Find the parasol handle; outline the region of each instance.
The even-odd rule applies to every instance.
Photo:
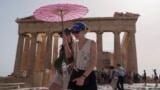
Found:
[[[60,10],[61,12],[61,19],[62,23],[61,21],[62,28],[62,31],[64,31],[63,17],[62,10]]]

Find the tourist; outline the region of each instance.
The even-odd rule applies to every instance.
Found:
[[[158,76],[155,68],[153,71],[154,72],[154,76],[155,86],[158,86]]]
[[[129,83],[130,85],[133,84],[133,80],[134,74],[132,71],[129,71],[127,75],[126,75]]]
[[[63,64],[67,64],[67,67],[70,67],[68,66],[72,64],[69,63],[73,62],[73,58],[72,57],[70,58],[65,58],[65,53],[64,49],[65,51],[64,46],[62,43],[61,48],[59,53],[59,57],[54,63],[54,68],[56,68],[56,73],[54,77],[54,79],[52,83],[49,88],[49,90],[62,90],[62,89],[66,90],[68,88],[64,86],[67,86],[65,85],[64,85],[63,80],[65,78],[67,77],[63,77],[63,73],[64,74],[62,70],[62,64],[65,65]],[[73,41],[70,30],[67,28],[64,30],[64,33],[66,34],[63,34],[63,32],[60,32],[59,34],[61,38],[62,36],[63,35],[61,34],[66,35],[66,37],[68,42],[68,46],[71,48]],[[67,71],[68,73],[69,75],[69,71]],[[68,82],[66,81],[65,81],[66,83]]]
[[[72,50],[69,50],[69,48],[67,48],[68,47],[66,43],[65,45],[66,45],[66,49],[68,49],[66,53],[67,53],[68,57],[72,57],[70,56],[74,55],[74,68],[71,75],[68,87],[69,90],[97,90],[96,77],[95,71],[94,68],[96,67],[97,61],[97,49],[95,41],[89,39],[85,37],[86,33],[87,33],[88,29],[84,23],[82,22],[75,22],[72,28],[72,32],[75,37],[77,40],[77,42],[73,44],[73,46]],[[70,51],[74,50],[73,51],[73,52]]]
[[[106,72],[104,71],[104,67],[103,69],[98,71],[99,73],[99,75],[97,77],[97,84],[106,84]]]
[[[125,74],[125,69],[119,64],[117,64],[118,80],[117,85],[118,90],[124,90],[124,86]]]
[[[116,69],[115,70],[114,66],[110,66],[109,69],[109,76],[110,84],[113,90],[116,90],[117,86],[118,77],[118,73]]]
[[[147,77],[146,70],[144,70],[143,77],[144,83],[146,84],[144,84],[146,87],[147,79],[146,75]]]

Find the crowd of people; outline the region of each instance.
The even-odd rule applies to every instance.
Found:
[[[99,71],[98,72],[96,68],[97,60],[97,49],[96,42],[92,40],[85,37],[86,33],[88,32],[88,28],[86,24],[82,22],[75,22],[71,29],[67,28],[63,31],[59,33],[59,34],[63,41],[61,48],[59,52],[59,56],[55,62],[54,63],[54,68],[56,69],[56,73],[52,82],[49,88],[49,90],[97,90],[97,84],[110,84],[114,90],[118,89],[119,90],[124,90],[124,86],[123,86],[126,81],[131,84],[134,82],[141,82],[139,81],[141,77],[139,74],[135,74],[131,72],[126,73],[125,69],[124,68],[121,64],[116,64],[116,66],[111,66],[107,67],[108,71],[107,72],[103,69]],[[144,75],[143,80],[145,80],[145,86],[146,84],[146,73],[144,69]],[[156,76],[155,80],[157,86],[158,85],[157,81],[158,79]],[[154,71],[154,75],[157,76],[157,74],[155,69]],[[67,75],[68,79],[67,81],[66,77]]]
[[[125,78],[124,83],[130,84],[137,83],[144,83],[144,86],[146,86],[148,81],[148,83],[155,83],[155,86],[158,86],[159,78],[157,74],[156,69],[155,70],[154,68],[152,77],[147,76],[146,70],[144,70],[142,75],[141,75],[137,73],[130,72],[126,72],[125,76],[123,77]],[[97,83],[100,84],[110,84],[111,83],[110,76],[112,73],[111,74],[110,69],[116,69],[112,66],[105,68],[110,70],[109,71],[107,70],[103,70],[105,69],[97,71]],[[115,76],[116,78],[116,75]]]
[[[106,68],[107,70],[106,72],[104,69],[100,71],[97,71],[97,83],[100,84],[110,84],[113,89],[116,90],[116,89],[120,90],[124,90],[124,86],[122,85],[124,85],[126,72],[124,68],[119,64],[117,64],[116,67],[112,66],[110,66]]]

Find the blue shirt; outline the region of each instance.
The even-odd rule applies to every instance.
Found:
[[[118,76],[125,76],[125,69],[121,66],[117,68],[118,74]]]

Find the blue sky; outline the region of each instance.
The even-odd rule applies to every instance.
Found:
[[[25,17],[30,16],[33,14],[34,10],[42,6],[49,5],[47,4],[66,3],[80,4],[85,6],[88,7],[89,11],[87,15],[84,17],[112,17],[115,11],[116,12],[125,12],[123,13],[130,12],[140,14],[140,16],[137,22],[136,27],[137,30],[136,35],[136,45],[137,49],[138,67],[140,75],[143,71],[145,68],[149,76],[150,75],[154,72],[151,71],[156,68],[159,74],[160,72],[160,41],[159,42],[160,34],[160,9],[159,11],[160,5],[160,1],[158,0],[1,0],[0,7],[0,12],[1,10],[0,17],[0,63],[0,76],[5,76],[10,74],[14,71],[13,70],[15,59],[17,45],[18,35],[18,24],[15,22],[16,18],[21,18]],[[105,51],[113,51],[113,35],[110,33],[105,33],[103,39],[105,40],[104,45],[105,46],[107,45],[108,47],[103,47]],[[86,36],[90,38],[94,37],[95,39],[95,34],[89,34],[93,36]]]

